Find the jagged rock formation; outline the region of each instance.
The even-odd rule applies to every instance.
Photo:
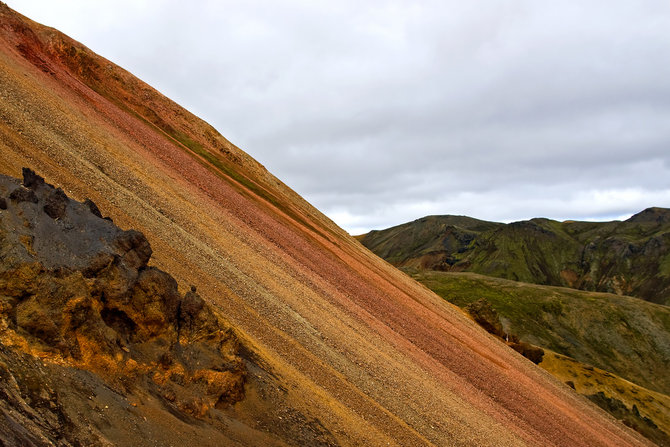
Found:
[[[30,170],[24,169],[23,183],[0,175],[0,197],[7,198],[5,208],[0,213],[0,334],[4,355],[15,365],[19,362],[43,363],[69,365],[94,373],[107,383],[131,394],[137,388],[149,388],[177,411],[199,418],[205,417],[211,409],[226,407],[243,399],[246,369],[238,354],[239,343],[231,328],[219,318],[198,294],[195,286],[182,297],[175,281],[168,273],[147,265],[153,251],[143,234],[133,230],[124,231],[102,218],[92,202],[82,203],[70,200],[61,189],[56,189]],[[25,403],[17,396],[16,369],[0,362],[0,381],[6,397],[3,420],[0,424],[0,432],[9,437],[13,426],[23,428],[13,438],[21,445],[42,445],[37,439],[57,437],[76,445],[77,434],[59,433],[56,421],[65,415],[42,408],[58,408],[59,403],[44,376],[34,372],[34,395],[28,396],[30,403]],[[33,414],[41,408],[45,411],[39,417]],[[31,368],[17,368],[20,375]],[[25,417],[39,422],[26,424]],[[73,428],[78,423],[70,419]]]
[[[635,296],[653,302],[663,304],[670,303],[670,208],[649,208],[622,222],[559,222],[541,218],[507,224],[487,222],[461,216],[431,216],[384,230],[371,232],[358,238],[361,242],[378,255],[397,266],[444,271],[467,271],[519,281]]]

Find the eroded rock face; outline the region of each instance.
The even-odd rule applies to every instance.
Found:
[[[473,319],[478,324],[489,333],[505,341],[507,345],[536,364],[540,363],[544,355],[544,349],[519,340],[518,336],[506,333],[501,322],[498,314],[488,301],[482,298],[468,305],[466,309]]]
[[[472,303],[466,307],[466,309],[477,323],[488,332],[501,338],[505,338],[506,334],[504,331],[498,315],[489,302],[484,299],[480,299],[477,301]]]
[[[90,201],[80,203],[69,199],[62,190],[54,188],[30,170],[24,170],[23,184],[12,178],[0,176],[0,198],[9,197],[0,213],[0,339],[3,345],[50,362],[64,362],[97,374],[107,382],[129,388],[150,383],[171,406],[192,416],[203,418],[212,407],[222,408],[244,398],[245,367],[238,355],[238,341],[231,328],[220,319],[198,294],[194,286],[183,296],[179,293],[177,283],[168,273],[147,265],[152,253],[149,243],[142,233],[132,230],[124,231],[102,218],[99,209]]]

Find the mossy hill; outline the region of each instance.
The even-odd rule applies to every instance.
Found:
[[[371,232],[359,237],[360,241],[373,252],[396,266],[441,271],[468,271],[501,278],[538,284],[569,287],[583,290],[605,292],[632,296],[660,304],[670,304],[670,208],[649,208],[624,221],[601,222],[557,221],[541,218],[507,224],[488,222],[462,216],[431,216],[384,230]]]
[[[462,273],[427,271],[409,271],[412,277],[455,305],[464,307],[482,298],[489,301],[502,320],[505,332],[516,334],[522,340],[608,371],[646,387],[670,395],[670,375],[666,374],[670,366],[670,307],[650,303],[634,298],[603,293],[581,291],[562,287],[542,286],[500,279],[472,273]]]

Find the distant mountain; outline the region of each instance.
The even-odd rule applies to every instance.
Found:
[[[376,254],[397,266],[442,271],[469,271],[502,278],[538,284],[570,287],[590,291],[598,291],[638,297],[651,302],[662,304],[670,304],[670,208],[649,208],[624,221],[600,222],[558,221],[542,218],[505,224],[484,221],[462,216],[431,216],[384,230],[371,232],[359,237],[360,241]]]

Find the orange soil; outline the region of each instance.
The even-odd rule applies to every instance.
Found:
[[[54,30],[37,25],[0,4],[0,173],[19,176],[21,166],[29,166],[76,198],[91,197],[118,225],[143,231],[154,246],[154,263],[173,274],[182,286],[195,283],[202,296],[222,311],[287,389],[290,402],[331,431],[342,445],[469,445],[610,446],[649,445],[647,442],[473,324],[452,306],[364,249],[361,245],[206,124],[126,72]],[[209,162],[195,154],[183,144],[209,151]]]

